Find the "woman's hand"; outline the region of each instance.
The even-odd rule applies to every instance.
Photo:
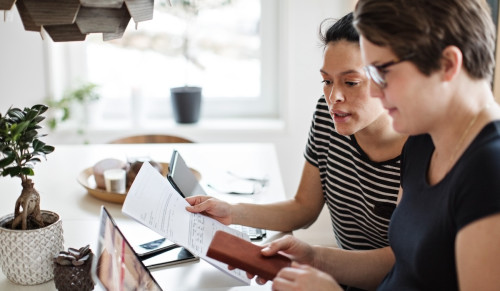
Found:
[[[315,254],[314,250],[312,246],[302,241],[291,235],[286,235],[281,238],[271,242],[261,251],[263,255],[267,256],[271,256],[279,252],[284,255],[297,262],[302,264],[306,264],[314,266],[314,259]]]
[[[323,272],[308,265],[304,265],[293,261],[291,267],[283,268],[273,280],[272,290],[280,291],[293,290],[293,291],[308,290],[322,291],[343,290],[331,276]]]
[[[313,265],[314,261],[314,249],[309,244],[305,243],[290,235],[285,236],[272,242],[264,246],[261,252],[264,256],[270,256],[274,255],[278,253],[282,254],[288,257],[293,261],[303,264]],[[256,277],[256,282],[261,285],[265,284],[268,281],[260,277]],[[247,278],[252,278],[255,276],[253,274],[247,273]]]
[[[226,225],[232,224],[231,205],[228,203],[209,196],[192,196],[185,199],[191,205],[186,207],[186,211],[194,213],[200,213],[207,216],[212,218]]]

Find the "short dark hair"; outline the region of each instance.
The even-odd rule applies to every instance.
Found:
[[[332,19],[327,19],[323,20],[320,26],[319,37],[321,41],[323,46],[327,46],[329,42],[334,42],[344,40],[351,42],[359,43],[359,35],[354,26],[353,25],[353,13],[351,12],[336,21]],[[323,34],[323,27],[330,24],[333,20],[334,22]]]
[[[413,62],[423,74],[428,75],[442,67],[440,62],[444,48],[451,45],[458,47],[463,53],[463,66],[471,78],[491,80],[495,64],[494,52],[495,48],[495,28],[486,1],[482,0],[359,0],[356,6],[354,14],[354,27],[369,41],[380,46],[388,46],[399,58],[414,55],[409,61]]]

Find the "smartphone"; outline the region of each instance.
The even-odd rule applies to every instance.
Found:
[[[158,268],[175,265],[183,263],[198,261],[200,258],[194,255],[183,247],[179,247],[172,249],[154,256],[150,257],[146,259],[142,260],[143,264],[149,269],[153,269]]]
[[[172,249],[180,247],[178,245],[170,241],[165,238],[160,238],[155,240],[154,240],[137,245],[136,244],[133,248],[134,250],[141,259],[143,259]]]
[[[208,195],[201,186],[193,173],[189,168],[186,163],[177,150],[174,150],[171,159],[169,166],[169,172],[166,176],[172,185],[184,198],[196,195]]]

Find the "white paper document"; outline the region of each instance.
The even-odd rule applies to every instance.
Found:
[[[206,256],[207,251],[214,235],[217,230],[222,230],[242,238],[249,241],[248,235],[227,226],[211,218],[198,214],[193,214],[184,209],[190,204],[173,188],[169,181],[148,163],[145,161],[129,190],[122,208],[122,212],[175,243],[182,246],[190,251],[190,252],[246,284],[250,284],[250,279],[248,279],[244,271],[237,269],[231,271],[227,269],[227,265],[221,262],[212,259]]]

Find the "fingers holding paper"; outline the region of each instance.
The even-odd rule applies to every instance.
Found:
[[[186,211],[193,213],[200,213],[207,216],[212,218],[226,225],[232,224],[231,208],[230,204],[212,197],[203,195],[204,196],[197,196],[187,197],[186,201],[191,205],[186,207]]]

